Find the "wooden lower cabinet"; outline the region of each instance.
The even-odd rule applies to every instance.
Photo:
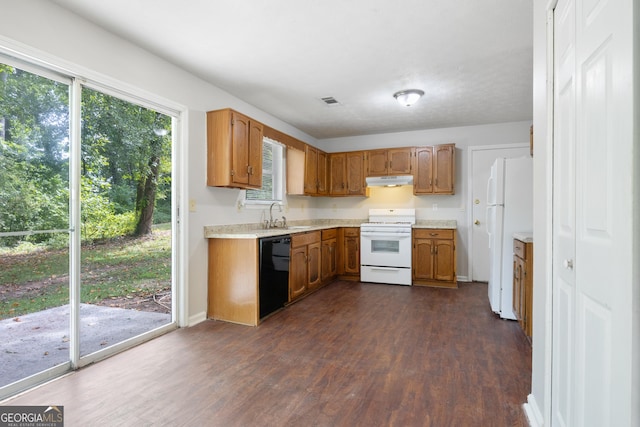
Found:
[[[514,239],[514,257],[513,261],[514,265],[513,290],[513,307],[516,318],[528,338],[532,336],[532,305],[533,283],[533,243]]]
[[[449,229],[413,229],[412,279],[414,285],[421,285],[453,288],[457,288],[456,263],[456,235],[455,230]]]
[[[259,320],[258,304],[259,260],[258,241],[254,239],[209,239],[208,246],[208,307],[207,316],[214,319],[254,326],[258,324]]]
[[[360,227],[346,227],[340,229],[338,240],[339,253],[338,262],[338,277],[345,280],[353,280],[358,281],[360,278]]]
[[[321,250],[321,282],[324,284],[334,279],[337,275],[337,229],[322,230],[321,237],[322,237]]]
[[[310,291],[321,285],[321,235],[320,231],[312,231],[310,232],[293,234],[291,237],[291,253],[289,277],[289,302],[293,301]]]

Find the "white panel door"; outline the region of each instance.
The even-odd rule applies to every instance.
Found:
[[[554,126],[553,271],[552,426],[620,426],[633,424],[633,403],[638,391],[633,389],[633,322],[632,267],[637,261],[633,259],[633,138],[632,39],[633,19],[632,0],[559,0],[555,9],[554,36]]]
[[[553,327],[552,342],[553,348],[552,379],[552,425],[567,427],[574,425],[572,397],[574,390],[574,380],[572,371],[574,355],[574,329],[575,274],[572,266],[575,256],[575,62],[575,2],[571,0],[561,1],[556,6],[554,28],[554,138],[553,237]]]

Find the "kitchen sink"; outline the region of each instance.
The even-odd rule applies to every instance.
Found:
[[[311,228],[313,226],[307,225],[299,225],[295,226],[287,226],[287,229],[294,230],[302,230]]]

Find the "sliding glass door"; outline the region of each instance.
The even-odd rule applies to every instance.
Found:
[[[172,153],[174,116],[146,106],[140,99],[117,96],[98,86],[81,85],[71,78],[9,59],[0,62],[0,344],[0,398],[73,368],[86,364],[175,327],[174,245],[175,223],[172,199],[173,173]]]

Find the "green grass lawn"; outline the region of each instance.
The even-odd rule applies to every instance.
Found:
[[[155,229],[153,235],[140,238],[121,238],[93,244],[83,244],[81,252],[81,303],[99,303],[110,298],[126,297],[130,298],[147,296],[171,289],[171,228],[166,226]],[[39,249],[27,253],[3,254],[0,260],[0,319],[10,318],[66,304],[69,300],[69,256],[67,250],[45,250]]]

